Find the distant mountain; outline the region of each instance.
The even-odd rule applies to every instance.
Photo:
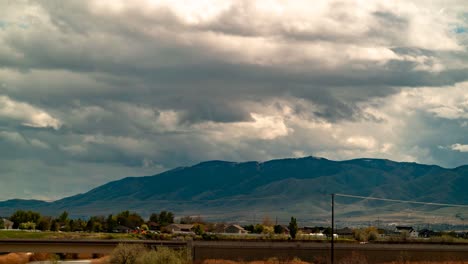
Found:
[[[277,217],[283,221],[292,215],[310,222],[326,221],[330,213],[330,194],[335,193],[386,198],[402,200],[411,200],[440,203],[468,204],[468,192],[464,191],[468,183],[468,165],[452,169],[447,169],[437,166],[377,159],[357,159],[345,161],[334,161],[322,158],[306,157],[307,158],[273,160],[265,162],[244,162],[208,161],[189,167],[176,168],[153,176],[137,177],[130,177],[107,183],[88,192],[69,197],[51,203],[33,200],[11,200],[0,203],[0,215],[9,215],[17,209],[36,210],[44,214],[57,215],[64,210],[75,216],[105,215],[126,210],[136,211],[144,216],[163,210],[174,211],[178,216],[199,215],[208,220],[245,221],[261,220],[265,216],[272,218]],[[431,211],[445,209],[441,207],[402,204],[362,199],[355,199],[337,196],[337,215],[347,219],[351,217],[358,218],[363,215],[391,216],[406,210]]]

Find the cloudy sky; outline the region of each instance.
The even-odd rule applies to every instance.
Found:
[[[151,175],[175,167],[192,165],[201,161],[216,159],[235,161],[264,160],[288,157],[319,156],[337,160],[366,157],[425,163],[453,167],[468,163],[468,6],[465,0],[396,0],[390,1],[338,0],[299,1],[287,0],[134,0],[69,0],[0,0],[0,200],[15,198],[31,198],[51,200],[86,191],[101,184],[127,176]]]

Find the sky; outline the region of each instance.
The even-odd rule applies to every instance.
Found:
[[[312,156],[341,160],[365,157],[431,164],[452,168],[468,163],[468,6],[465,0],[395,0],[391,1],[337,0],[296,1],[292,0],[133,0],[69,0],[0,0],[0,201],[15,198],[52,200],[87,191],[102,184],[128,176],[151,175],[180,166],[189,166],[205,160],[260,161],[282,158]]]

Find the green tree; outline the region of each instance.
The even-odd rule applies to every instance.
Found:
[[[199,235],[203,235],[205,233],[205,229],[203,224],[197,224],[192,228],[194,229],[192,229],[195,234]]]
[[[56,221],[59,227],[58,229],[64,231],[71,231],[72,227],[70,226],[70,222],[69,215],[67,211],[63,211],[57,219]],[[73,225],[73,220],[72,223]]]
[[[117,223],[120,225],[126,226],[131,228],[135,228],[141,226],[144,222],[143,218],[139,215],[136,213],[131,213],[127,210],[122,212],[117,215]]]
[[[59,231],[60,227],[60,225],[57,221],[56,219],[52,219],[51,224],[50,230],[53,231]]]
[[[104,228],[103,230],[106,221],[105,220],[103,216],[93,216],[85,223],[84,230],[86,230],[88,232],[100,232],[104,230]]]
[[[264,226],[261,224],[257,224],[254,226],[253,233],[259,234],[263,233],[264,229]]]
[[[113,232],[114,229],[117,225],[118,227],[118,221],[117,223],[116,217],[115,217],[111,214],[107,217],[106,221],[106,225],[105,230],[106,228],[107,232]]]
[[[39,230],[44,231],[46,231],[51,230],[51,226],[52,218],[48,216],[42,216],[39,221],[36,228]]]
[[[280,234],[284,233],[284,229],[283,226],[279,225],[275,225],[274,228],[274,233],[276,234]]]
[[[149,220],[150,222],[159,223],[159,214],[156,213],[152,213],[150,216]]]
[[[69,219],[69,217],[68,219],[69,215],[67,211],[63,211],[61,215],[58,217],[58,221],[61,223],[66,224],[64,223],[68,223]]]
[[[167,226],[168,225],[174,223],[174,214],[171,212],[165,211],[161,211],[159,215],[159,223],[161,227]]]
[[[296,218],[292,217],[291,218],[290,222],[288,226],[290,233],[292,239],[295,239],[298,231],[298,227]]]
[[[3,219],[1,217],[0,219],[0,229],[4,229],[5,228]]]
[[[14,223],[13,226],[13,228],[19,228],[20,224],[22,223],[26,223],[31,222],[37,224],[41,216],[39,213],[31,211],[29,211],[17,210],[11,217],[10,215],[10,220]]]
[[[19,229],[24,230],[35,230],[36,226],[36,223],[32,222],[24,222],[19,225]]]

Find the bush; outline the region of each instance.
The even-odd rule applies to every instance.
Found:
[[[142,245],[136,244],[119,244],[113,251],[110,258],[110,263],[115,264],[136,264],[137,262],[138,257],[146,252],[146,248]]]
[[[114,250],[111,255],[109,259],[109,263],[114,264],[187,264],[191,262],[191,257],[188,250],[174,250],[164,247],[160,247],[156,250],[149,250],[142,245],[136,244],[119,244]]]
[[[178,251],[167,248],[162,247],[155,250],[149,251],[139,257],[136,263],[141,264],[188,264],[190,260],[189,259],[189,255],[187,250],[180,250]]]

